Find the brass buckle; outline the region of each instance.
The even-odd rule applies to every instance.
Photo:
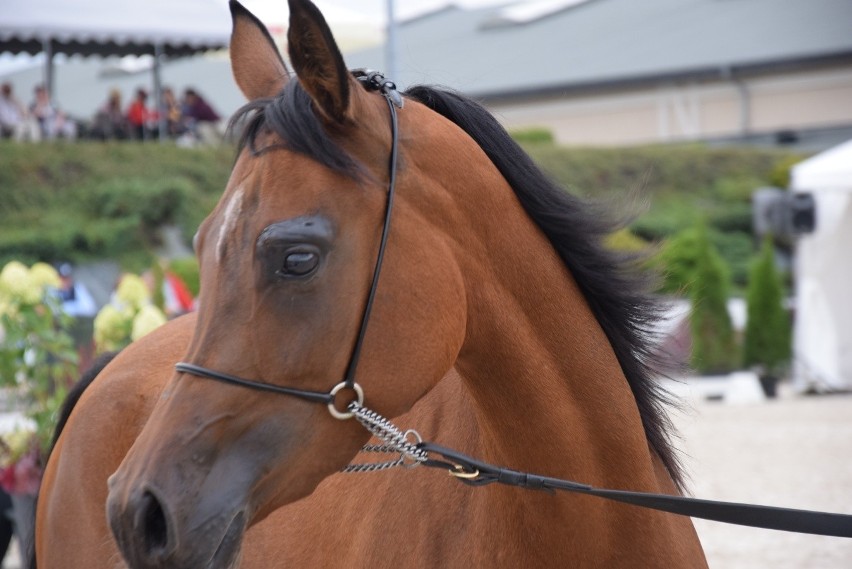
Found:
[[[454,469],[448,471],[449,475],[456,478],[464,480],[473,480],[479,477],[480,473],[478,469],[476,469],[472,472],[466,471],[464,467],[460,465],[454,465]]]

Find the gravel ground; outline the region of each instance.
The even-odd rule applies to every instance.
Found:
[[[852,514],[852,395],[796,396],[783,388],[777,400],[736,404],[705,400],[686,388],[689,407],[675,420],[683,439],[679,445],[686,455],[685,461],[690,477],[689,491],[695,497]],[[847,569],[852,567],[852,539],[812,536],[742,527],[701,520],[694,520],[711,569]]]

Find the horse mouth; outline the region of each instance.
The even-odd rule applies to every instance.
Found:
[[[245,528],[245,517],[244,512],[239,512],[232,520],[221,541],[212,557],[208,566],[209,569],[234,569],[239,565],[240,551]]]

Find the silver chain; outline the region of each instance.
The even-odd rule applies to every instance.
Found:
[[[366,444],[360,452],[367,453],[375,453],[398,454],[398,458],[388,461],[351,464],[343,468],[342,472],[372,472],[384,470],[399,466],[410,468],[417,466],[428,458],[427,452],[417,446],[423,441],[419,434],[413,430],[402,431],[381,415],[360,405],[357,401],[353,401],[348,407],[348,412],[352,413],[357,421],[375,437],[380,440],[383,444]]]

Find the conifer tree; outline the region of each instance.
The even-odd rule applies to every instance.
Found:
[[[767,237],[764,241],[759,258],[752,266],[749,278],[747,293],[747,321],[745,333],[743,360],[745,367],[759,367],[762,375],[778,377],[791,358],[791,326],[789,317],[783,306],[783,285],[779,274],[775,267],[774,254],[771,237]]]
[[[691,366],[698,372],[707,374],[714,373],[725,373],[734,369],[738,360],[737,348],[732,324],[727,308],[727,302],[730,285],[730,276],[724,261],[710,241],[706,226],[700,226],[697,238],[694,280],[690,289],[691,310],[690,315],[690,326],[692,341]]]

